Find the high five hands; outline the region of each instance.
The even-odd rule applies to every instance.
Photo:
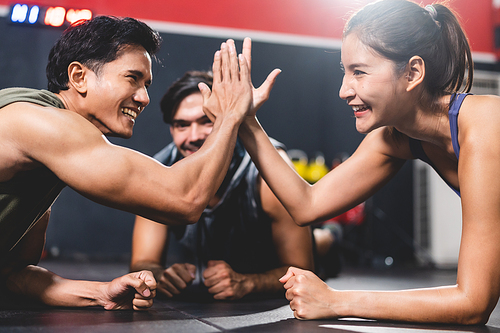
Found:
[[[270,73],[262,85],[258,88],[254,87],[251,80],[251,39],[247,37],[243,42],[243,49],[242,54],[237,55],[234,40],[230,39],[221,44],[221,49],[215,53],[212,71],[214,79],[212,90],[204,83],[200,83],[199,87],[204,99],[204,111],[213,123],[217,117],[226,117],[228,114],[238,118],[241,122],[247,116],[254,117],[257,111],[268,98],[278,75],[282,71],[276,68]]]

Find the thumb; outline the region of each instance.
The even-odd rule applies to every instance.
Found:
[[[186,268],[187,270],[190,274],[193,279],[196,277],[196,266],[192,264],[186,263]]]
[[[278,76],[282,71],[281,69],[276,68],[268,75],[266,79],[263,83],[259,89],[261,89],[265,92],[269,94],[275,83]]]
[[[293,276],[295,275],[297,269],[294,267],[289,267],[285,275],[279,279],[280,282],[284,284]]]
[[[205,82],[200,82],[199,84],[198,82],[198,87],[202,95],[205,102],[209,99],[211,95],[211,91],[207,84],[203,83]]]
[[[130,285],[135,288],[138,293],[146,297],[150,297],[151,295],[151,290],[157,289],[156,288],[156,281],[154,278],[153,274],[149,271],[140,271],[134,278],[135,281]]]

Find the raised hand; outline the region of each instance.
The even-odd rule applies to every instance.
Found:
[[[103,284],[103,288],[100,302],[106,310],[120,310],[124,309],[145,310],[149,309],[153,304],[153,299],[156,294],[156,281],[153,275],[150,271],[141,271],[128,274],[115,279],[108,283]]]
[[[239,299],[249,293],[250,287],[247,282],[245,275],[236,272],[224,261],[212,260],[208,262],[207,269],[203,272],[203,276],[205,279],[204,283],[210,293],[214,295],[214,299],[231,299],[229,300]]]
[[[181,293],[195,278],[196,266],[188,263],[176,263],[171,266],[163,271],[161,276],[159,280],[157,281],[158,285],[158,292],[168,297],[172,297]]]
[[[257,111],[268,98],[276,80],[277,76],[281,73],[281,69],[274,69],[267,77],[266,79],[259,88],[255,88],[252,84],[252,95],[253,97],[251,106],[249,116],[255,116]],[[252,62],[251,50],[252,48],[251,39],[247,37],[244,40],[243,45],[243,49],[242,54],[246,59],[248,68],[251,74],[251,60]]]
[[[285,296],[290,302],[290,306],[296,319],[316,319],[333,318],[337,317],[334,309],[335,293],[336,291],[331,288],[312,272],[300,269],[294,267],[290,267],[287,272],[280,280],[284,284],[284,288],[287,290]]]
[[[221,44],[221,49],[215,53],[212,71],[213,71],[213,82],[212,91],[204,84],[200,82],[199,87],[204,99],[203,105],[204,111],[213,122],[219,118],[232,117],[240,124],[248,112],[252,101],[252,86],[249,68],[246,60],[243,55],[237,55],[235,45],[233,40],[230,39]]]

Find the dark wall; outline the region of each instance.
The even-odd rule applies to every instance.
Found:
[[[318,151],[324,153],[328,165],[339,152],[352,153],[363,138],[355,129],[352,111],[338,96],[342,75],[339,67],[340,51],[317,48],[253,42],[253,81],[256,86],[261,84],[272,69],[279,68],[283,71],[279,76],[270,98],[258,113],[259,118],[269,135],[285,143],[289,149],[303,149],[311,157]],[[62,193],[54,206],[47,238],[48,248],[57,248],[62,256],[128,257],[134,216],[93,203],[67,188]],[[162,121],[158,105],[161,97],[172,81],[180,77],[185,71],[195,69],[210,69],[214,52],[219,48],[222,39],[169,34],[162,34],[164,42],[158,57],[162,63],[153,65],[153,84],[149,90],[151,103],[137,120],[132,138],[128,140],[110,139],[115,143],[152,155],[171,141],[167,126]],[[23,86],[38,88],[46,88],[45,67],[50,48],[62,30],[8,25],[4,19],[0,19],[0,87]],[[391,229],[383,226],[392,223],[400,225],[411,237],[412,223],[412,189],[411,166],[407,165],[396,179],[387,185],[373,200],[374,205],[382,209],[389,222],[374,220],[372,237],[378,241],[371,244],[380,255],[412,257],[411,250]],[[241,41],[237,41],[237,47],[241,49]],[[377,246],[379,241],[385,246]]]

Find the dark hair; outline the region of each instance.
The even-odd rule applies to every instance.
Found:
[[[97,74],[103,65],[118,58],[120,52],[127,46],[135,45],[141,46],[153,57],[158,52],[161,42],[161,36],[144,23],[132,18],[119,18],[108,16],[98,16],[90,20],[80,21],[66,29],[50,51],[48,64],[46,68],[46,73],[48,80],[48,90],[57,93],[62,90],[68,90],[68,67],[71,62],[77,61],[89,68]]]
[[[395,63],[397,71],[402,73],[412,56],[419,56],[424,60],[426,71],[424,83],[431,98],[434,103],[439,96],[460,91],[467,71],[467,78],[463,91],[470,91],[473,75],[473,64],[470,47],[467,38],[454,13],[444,5],[437,4],[424,8],[413,2],[397,0],[384,0],[367,5],[352,16],[345,26],[343,38],[353,32],[366,45],[370,47],[383,56]]]
[[[203,71],[187,71],[181,78],[176,80],[168,89],[160,101],[160,107],[163,114],[163,119],[165,123],[170,124],[179,104],[183,99],[192,94],[200,91],[198,87],[198,83],[203,82],[211,89],[213,82],[213,76],[211,72]]]

